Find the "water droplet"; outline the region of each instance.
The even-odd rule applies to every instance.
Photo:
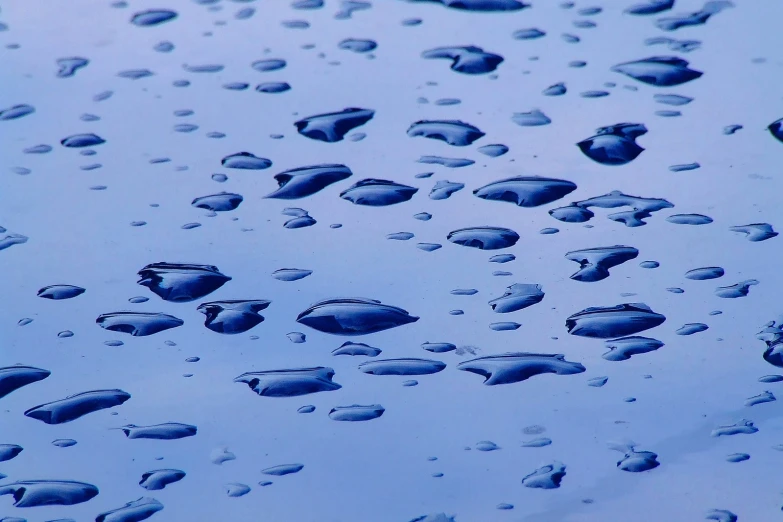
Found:
[[[570,276],[571,279],[584,282],[594,282],[602,280],[610,276],[608,269],[621,264],[638,256],[638,250],[632,247],[618,245],[611,247],[599,247],[569,252],[565,255],[566,259],[576,262],[580,264],[580,270]]]
[[[432,156],[426,155],[420,157],[418,161],[419,163],[430,164],[437,164],[449,168],[458,168],[473,165],[475,161],[463,158],[450,158],[438,156]]]
[[[735,133],[737,131],[742,129],[743,127],[742,125],[734,124],[733,125],[729,125],[724,127],[723,130],[723,134],[726,135],[731,135]]]
[[[155,26],[172,20],[177,17],[177,13],[174,11],[163,9],[153,9],[139,12],[133,15],[131,22],[133,24],[140,27]]]
[[[757,223],[741,226],[732,226],[729,230],[740,233],[745,234],[746,239],[753,242],[763,241],[770,238],[776,237],[778,233],[774,231],[772,225],[765,223]]]
[[[427,138],[444,141],[449,144],[455,146],[467,146],[486,135],[476,127],[467,123],[457,120],[424,120],[413,123],[407,131],[408,136],[413,137],[421,136]]]
[[[16,457],[23,451],[23,447],[13,444],[0,444],[0,462],[8,461]]]
[[[254,392],[261,396],[272,397],[291,397],[326,391],[332,391],[340,389],[340,385],[332,381],[334,369],[326,367],[275,370],[245,373],[234,379],[234,382],[247,384]]]
[[[680,85],[698,78],[704,73],[688,68],[689,62],[683,59],[672,56],[657,56],[635,61],[623,63],[614,66],[609,70],[624,74],[641,82],[651,85],[662,87],[668,87]]]
[[[718,13],[728,7],[733,7],[732,2],[724,0],[711,0],[706,2],[701,10],[693,13],[676,15],[668,17],[661,18],[656,21],[656,26],[661,29],[667,31],[672,31],[684,27],[699,25],[705,24],[711,16]]]
[[[452,60],[451,70],[466,74],[484,74],[494,71],[504,60],[502,56],[496,54],[485,52],[482,48],[474,46],[467,46],[463,47],[441,47],[428,50],[422,53],[422,57],[426,59],[448,59]]]
[[[73,446],[77,444],[77,441],[76,441],[72,439],[57,439],[52,441],[53,446],[64,448]]]
[[[297,168],[282,172],[274,176],[279,186],[277,190],[269,194],[265,198],[282,199],[298,199],[312,195],[332,184],[346,179],[352,175],[351,169],[342,164],[323,164]]]
[[[720,267],[704,267],[690,270],[686,272],[685,277],[692,280],[706,280],[718,278],[722,277],[725,273],[724,269]]]
[[[65,330],[58,333],[58,338],[66,338],[73,337],[74,333],[72,331],[68,330]]]
[[[644,261],[640,263],[640,267],[647,269],[654,269],[659,267],[660,263],[656,261]]]
[[[145,520],[164,508],[163,504],[155,499],[147,497],[142,497],[138,499],[127,503],[123,506],[100,514],[96,517],[96,522],[104,522],[117,521],[121,522],[140,521]]]
[[[533,176],[521,176],[496,181],[474,190],[473,194],[481,199],[510,202],[522,207],[530,208],[550,203],[557,200],[574,191],[578,187],[571,181]]]
[[[706,515],[706,520],[714,520],[720,522],[737,522],[738,518],[735,514],[730,511],[726,510],[717,509],[713,509],[708,511]]]
[[[503,296],[489,301],[489,305],[495,313],[508,313],[524,309],[538,303],[543,300],[545,293],[541,290],[541,286],[536,284],[521,284],[517,283],[508,287]]]
[[[608,339],[637,333],[658,326],[666,320],[665,316],[654,312],[644,303],[631,303],[607,307],[594,307],[588,308],[569,317],[566,321],[566,326],[570,334],[586,337]]]
[[[548,446],[552,444],[552,440],[546,437],[539,437],[522,443],[522,447],[531,448],[536,448]]]
[[[69,148],[74,148],[93,147],[105,143],[105,140],[98,136],[92,133],[86,134],[78,134],[69,136],[60,141],[62,145]]]
[[[596,377],[588,379],[587,384],[592,387],[603,387],[608,381],[608,377],[602,376],[600,377]]]
[[[547,33],[537,28],[526,28],[524,29],[517,30],[512,33],[512,38],[519,40],[530,40],[540,38],[546,35]]]
[[[222,166],[226,168],[250,170],[262,170],[270,167],[272,163],[269,159],[258,157],[248,152],[240,152],[224,157],[221,161]]]
[[[418,317],[412,316],[406,311],[400,308],[383,304],[379,301],[369,299],[353,298],[345,299],[329,299],[318,302],[297,316],[297,322],[322,332],[340,335],[360,335],[373,333],[418,321]]]
[[[772,392],[768,391],[765,391],[760,394],[749,398],[745,400],[745,406],[749,407],[764,403],[776,401],[776,398]]]
[[[647,471],[657,467],[661,464],[657,461],[658,455],[650,451],[636,451],[634,445],[610,445],[612,448],[625,453],[624,457],[617,463],[617,467],[622,470],[635,473]]]
[[[103,314],[96,319],[96,323],[103,328],[112,331],[127,333],[133,336],[143,336],[152,335],[156,333],[183,325],[184,321],[176,317],[161,313],[117,312],[113,313]]]
[[[516,330],[522,326],[521,324],[514,322],[494,322],[489,324],[489,328],[495,331],[512,331]]]
[[[26,104],[19,104],[0,110],[0,121],[4,121],[16,119],[26,116],[35,112],[35,108],[33,106]]]
[[[644,3],[635,4],[623,11],[626,13],[636,15],[647,15],[656,14],[671,9],[674,4],[674,0],[648,0]]]
[[[663,347],[664,343],[656,339],[639,336],[629,336],[607,341],[605,343],[605,347],[610,350],[602,355],[605,360],[612,361],[624,361],[630,359],[632,356],[651,352]]]
[[[387,375],[410,376],[428,375],[440,372],[446,367],[446,364],[439,361],[411,358],[402,358],[400,359],[392,359],[368,361],[359,365],[359,370],[366,374],[377,375]]]
[[[81,57],[67,57],[65,58],[61,58],[56,61],[58,68],[56,75],[59,78],[66,78],[73,77],[78,70],[89,65],[89,60]],[[100,101],[102,100],[95,99],[95,101]]]
[[[311,413],[315,411],[316,407],[312,405],[306,405],[299,408],[298,408],[297,412],[300,413]]]
[[[385,411],[384,407],[378,404],[368,405],[359,405],[355,404],[348,406],[338,406],[333,408],[328,414],[331,419],[337,421],[342,421],[355,422],[372,420],[381,417]]]
[[[534,109],[528,112],[513,113],[511,120],[519,126],[529,127],[527,126],[541,126],[551,124],[551,119],[538,109]]]
[[[29,318],[22,318],[24,319],[20,319],[17,324],[19,326],[25,326],[33,322],[33,319]]]
[[[186,476],[186,472],[176,469],[159,469],[146,472],[142,475],[139,485],[145,489],[150,490],[163,490],[167,485],[180,481]]]
[[[435,353],[443,353],[452,351],[456,350],[456,345],[451,343],[443,342],[426,342],[421,345],[421,348],[427,351]]]
[[[338,49],[349,50],[358,53],[367,53],[377,48],[377,44],[375,41],[367,39],[359,39],[349,38],[341,41],[338,45]]]
[[[98,390],[85,392],[69,396],[63,399],[31,408],[24,412],[25,416],[39,420],[47,424],[60,424],[70,422],[90,413],[122,404],[132,397],[129,393],[117,389],[112,390]]]
[[[32,147],[26,148],[22,151],[26,154],[43,154],[51,152],[52,148],[51,146],[44,144],[33,146]]]
[[[493,451],[502,449],[498,445],[491,441],[478,441],[475,446],[478,451],[487,452]]]
[[[287,64],[285,60],[279,59],[266,59],[253,62],[251,65],[252,68],[259,72],[267,72],[279,70],[285,68]]]
[[[230,483],[223,486],[225,493],[230,497],[234,498],[243,496],[250,492],[251,488],[245,484],[237,483]]]
[[[58,505],[72,505],[86,502],[98,495],[98,488],[90,484],[76,481],[46,480],[25,480],[0,486],[0,495],[12,494],[14,501],[14,506],[19,508]]]
[[[581,97],[586,98],[599,98],[609,96],[610,93],[606,91],[598,90],[594,90],[590,91],[583,91],[580,95]]]
[[[754,279],[743,281],[730,286],[720,287],[716,288],[715,293],[718,297],[725,298],[737,298],[747,296],[751,287],[760,283]]]
[[[306,338],[305,334],[298,332],[291,332],[287,334],[287,336],[290,341],[296,344],[300,344],[306,342]]]
[[[719,426],[712,430],[711,436],[716,437],[723,436],[727,436],[739,434],[752,434],[758,432],[758,428],[755,427],[753,422],[749,420],[743,419],[735,424]]]
[[[552,489],[559,488],[562,479],[566,474],[566,465],[554,460],[551,464],[540,467],[533,472],[522,479],[522,484],[527,487],[531,488]]]
[[[356,356],[362,356],[375,357],[380,354],[382,350],[363,343],[346,342],[332,352],[333,356],[343,355]]]
[[[515,245],[519,239],[519,235],[514,231],[506,228],[492,227],[484,226],[486,227],[474,227],[461,229],[450,232],[447,237],[450,242],[467,247],[477,248],[483,250],[493,250],[507,248]]]
[[[314,115],[295,122],[295,126],[300,134],[311,139],[331,143],[341,141],[345,136],[349,132],[355,128],[365,124],[372,119],[374,115],[374,111],[369,109],[355,108],[347,108],[342,111],[338,112]]]
[[[387,180],[370,178],[359,181],[344,191],[340,193],[340,197],[357,205],[374,206],[387,206],[407,201],[411,199],[419,189]]]
[[[231,90],[238,91],[245,90],[249,88],[249,84],[244,82],[231,82],[223,85],[223,88],[227,90]]]
[[[203,297],[213,292],[231,280],[230,276],[223,275],[216,266],[192,264],[159,262],[147,265],[138,272],[140,279],[137,284],[148,287],[154,293],[164,300],[172,302],[189,302]]]
[[[40,289],[37,294],[40,297],[53,300],[62,300],[76,297],[84,293],[85,289],[77,286],[67,285],[52,285]]]
[[[246,332],[264,321],[264,317],[258,313],[267,308],[271,302],[267,300],[229,300],[204,303],[198,306],[197,310],[206,316],[204,325],[214,332],[225,334],[237,334]]]
[[[156,425],[140,426],[129,424],[120,428],[124,433],[128,439],[175,440],[196,435],[197,431],[197,427],[192,425],[171,422]]]
[[[678,335],[690,335],[704,331],[708,329],[708,325],[701,323],[687,323],[674,332]]]
[[[156,44],[153,48],[156,52],[172,52],[175,48],[174,44],[168,41],[161,41]]]
[[[387,235],[386,238],[392,240],[397,240],[406,241],[413,238],[415,234],[408,232],[400,232],[396,233],[392,233]]]
[[[485,377],[484,385],[493,385],[514,383],[523,381],[533,376],[546,373],[553,373],[559,375],[570,375],[584,372],[585,368],[579,363],[566,361],[564,355],[557,354],[510,353],[499,355],[481,357],[458,364],[457,369],[481,375]]]
[[[277,476],[283,476],[297,473],[304,468],[304,464],[284,464],[275,466],[261,470],[261,473],[268,475]]]
[[[196,198],[192,201],[191,205],[197,208],[201,208],[213,211],[214,212],[231,211],[236,209],[244,199],[241,195],[232,193],[221,192],[221,193]]]
[[[576,144],[581,151],[592,160],[605,165],[624,165],[635,159],[644,149],[636,143],[635,139],[647,133],[647,129],[643,124],[631,123],[622,123],[604,127],[598,128],[595,135]]]
[[[116,76],[127,79],[136,80],[152,76],[154,73],[147,69],[132,69],[119,72]],[[178,86],[184,86],[189,85],[189,82],[185,83],[182,83]]]

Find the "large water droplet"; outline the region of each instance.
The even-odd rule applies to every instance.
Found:
[[[356,422],[372,420],[381,417],[385,411],[385,408],[379,404],[367,405],[354,405],[345,406],[338,406],[332,409],[328,414],[331,419],[337,421],[341,421]]]
[[[565,256],[565,258],[580,264],[580,270],[570,276],[571,279],[584,282],[594,282],[606,279],[610,275],[608,269],[621,264],[638,256],[638,250],[632,247],[617,245],[610,247],[599,247],[568,252]]]
[[[456,230],[449,233],[447,238],[450,242],[467,247],[477,248],[483,250],[491,250],[507,248],[513,246],[519,240],[519,236],[515,231],[505,228],[484,226],[486,227],[473,227]]]
[[[112,390],[95,390],[72,395],[63,399],[34,407],[24,412],[25,416],[39,420],[47,424],[61,424],[75,420],[87,414],[104,409],[120,405],[130,399],[131,395],[119,389]]]
[[[255,372],[247,372],[234,379],[234,382],[247,384],[251,390],[261,396],[270,397],[291,397],[326,391],[332,391],[340,389],[340,385],[332,381],[334,370],[328,367],[316,367],[312,368],[274,370]]]
[[[605,165],[624,165],[635,159],[644,149],[636,143],[635,139],[647,133],[647,129],[643,124],[631,123],[620,123],[614,125],[598,128],[595,135],[576,144],[581,151],[592,160]]]
[[[378,332],[418,321],[418,317],[412,316],[406,311],[400,308],[383,304],[377,300],[357,298],[339,298],[320,301],[301,313],[297,318],[297,322],[322,332],[340,335],[361,335]]]
[[[654,312],[644,303],[632,303],[606,307],[591,307],[570,316],[566,321],[566,326],[570,334],[586,337],[607,339],[634,334],[658,326],[666,320],[665,316]]]
[[[418,188],[412,187],[387,180],[370,178],[359,181],[341,193],[340,197],[353,203],[358,205],[373,206],[387,206],[407,201],[411,199],[416,192],[418,192]]]
[[[647,84],[662,87],[668,87],[680,85],[701,77],[704,73],[688,68],[689,62],[683,59],[672,56],[657,56],[635,61],[622,63],[612,67],[610,71],[621,73]]]
[[[160,262],[147,265],[138,272],[140,279],[137,283],[148,288],[164,300],[174,302],[189,302],[203,297],[211,293],[230,281],[231,277],[224,275],[215,266],[205,265]]]
[[[496,54],[485,52],[482,48],[474,46],[467,46],[463,47],[440,47],[422,52],[422,57],[426,59],[436,59],[443,58],[452,60],[452,64],[450,68],[455,71],[466,74],[484,74],[494,71],[500,63],[504,60],[502,56]]]
[[[314,140],[331,143],[341,141],[348,132],[366,123],[372,119],[374,115],[374,111],[369,109],[355,108],[347,108],[342,111],[338,112],[314,115],[295,122],[298,133]]]
[[[566,361],[563,354],[508,353],[506,354],[481,357],[458,364],[457,369],[477,374],[485,377],[484,385],[490,385],[509,384],[523,381],[540,374],[549,373],[560,375],[570,375],[585,372],[585,367],[579,363]]]

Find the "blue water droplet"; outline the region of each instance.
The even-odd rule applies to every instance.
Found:
[[[631,123],[622,123],[604,127],[598,128],[595,135],[576,144],[581,151],[592,160],[605,165],[624,165],[635,159],[644,149],[636,143],[635,139],[647,133],[647,129],[643,124]]]
[[[647,84],[662,87],[668,87],[680,85],[698,78],[704,73],[688,68],[689,62],[681,58],[670,56],[657,56],[635,61],[622,63],[612,67],[610,71],[621,73]]]
[[[355,128],[365,124],[372,119],[374,115],[374,111],[369,109],[355,108],[347,108],[342,111],[338,112],[314,115],[295,122],[295,126],[300,134],[314,140],[330,143],[341,141],[345,136],[349,132]]]
[[[441,58],[453,60],[450,68],[455,71],[466,74],[484,74],[494,71],[504,60],[502,56],[496,54],[485,52],[482,48],[474,46],[468,46],[464,47],[441,47],[428,50],[422,53],[422,57],[426,59],[437,59]]]
[[[632,247],[617,245],[618,246],[592,248],[568,252],[565,256],[565,258],[580,264],[580,270],[570,276],[571,279],[584,282],[594,282],[606,279],[610,275],[608,269],[617,266],[638,256],[638,250]]]
[[[96,323],[103,328],[112,331],[127,333],[133,336],[146,336],[183,325],[185,321],[170,315],[159,313],[116,312],[101,315],[96,319]]]
[[[658,326],[666,320],[665,316],[654,312],[644,303],[631,303],[607,307],[594,307],[588,308],[569,317],[566,321],[566,326],[570,334],[587,337],[608,339],[637,333]]]
[[[227,168],[250,170],[262,170],[270,167],[272,163],[269,159],[258,157],[248,152],[240,152],[224,157],[221,161],[221,165]]]
[[[246,332],[264,321],[264,317],[259,313],[270,305],[272,301],[264,300],[231,300],[204,303],[198,306],[197,310],[206,316],[204,325],[209,329],[217,333],[228,334],[237,334]]]
[[[112,390],[95,390],[72,395],[63,399],[33,407],[24,412],[25,416],[42,421],[47,424],[60,424],[70,422],[90,413],[122,404],[132,397],[129,393],[117,389]]]
[[[173,20],[178,16],[175,11],[163,9],[153,9],[139,12],[133,15],[131,22],[133,24],[140,27],[154,26]]]
[[[341,193],[340,197],[357,205],[372,206],[386,206],[396,204],[410,200],[419,189],[387,180],[379,179],[365,179],[356,183]]]
[[[553,461],[552,463],[541,467],[536,470],[522,479],[522,484],[527,487],[531,488],[550,489],[554,489],[559,488],[562,480],[566,473],[566,466],[559,461]]]
[[[406,311],[400,308],[383,304],[379,301],[369,299],[351,298],[340,298],[319,301],[297,316],[297,322],[322,332],[339,335],[360,335],[372,333],[404,325],[418,321],[418,317],[412,316]]]
[[[458,364],[457,369],[477,374],[485,377],[484,384],[489,386],[503,384],[518,383],[536,375],[551,373],[558,375],[571,375],[584,372],[585,368],[579,363],[567,361],[562,354],[508,353],[500,355],[481,357]]]
[[[358,405],[354,404],[349,406],[338,406],[332,409],[328,414],[331,419],[337,421],[359,422],[372,420],[381,417],[385,411],[384,407],[378,404],[368,405]]]

